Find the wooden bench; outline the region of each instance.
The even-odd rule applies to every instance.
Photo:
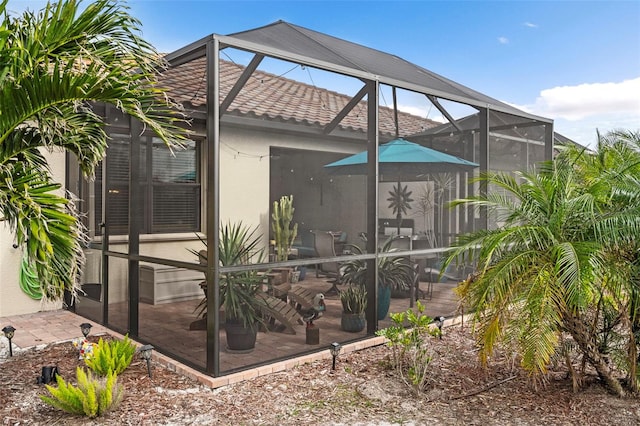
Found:
[[[289,299],[290,304],[294,307],[299,310],[304,309],[304,310],[309,309],[313,307],[313,300],[318,292],[309,289],[305,287],[299,286],[295,286],[288,291],[287,295]]]
[[[265,293],[261,293],[256,297],[260,297],[264,301],[264,305],[260,309],[264,315],[279,321],[285,328],[285,332],[289,334],[296,334],[295,325],[303,323],[300,315],[293,306],[278,298],[269,295]]]

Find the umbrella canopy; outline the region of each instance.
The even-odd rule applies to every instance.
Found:
[[[401,176],[448,172],[463,172],[471,170],[479,165],[473,162],[410,142],[401,138],[398,138],[379,146],[379,173],[395,179]],[[323,166],[330,171],[341,174],[363,175],[367,173],[367,152],[364,151]]]

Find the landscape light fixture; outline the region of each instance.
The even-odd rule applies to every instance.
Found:
[[[154,348],[152,345],[148,344],[146,345],[141,346],[139,350],[142,357],[146,360],[149,378],[152,378],[151,365],[152,352]]]
[[[438,338],[441,339],[442,339],[442,328],[444,324],[445,318],[446,317],[440,316],[436,318],[435,323],[437,327],[439,330]]]
[[[5,326],[2,330],[6,338],[8,339],[9,343],[9,355],[11,358],[13,354],[12,351],[12,345],[11,341],[14,336],[15,330],[16,330],[13,326],[9,325]]]
[[[330,344],[330,349],[329,349],[333,359],[332,360],[332,370],[335,370],[336,364],[336,359],[339,354],[341,350],[341,346],[338,342],[334,342]]]
[[[80,324],[81,332],[86,339],[89,334],[92,327],[92,324],[88,323],[84,323]]]

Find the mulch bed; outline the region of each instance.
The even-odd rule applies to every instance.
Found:
[[[136,356],[130,367],[119,376],[119,383],[124,384],[125,396],[119,407],[101,418],[92,420],[67,414],[44,404],[37,396],[48,392],[35,381],[44,365],[57,365],[64,378],[74,380],[76,367],[83,366],[73,345],[67,342],[18,353],[0,364],[0,424],[84,425],[105,424],[140,425],[144,424],[197,425],[207,424],[250,425],[382,424],[485,425],[640,425],[640,405],[635,398],[619,399],[608,394],[595,378],[590,378],[581,393],[573,393],[570,380],[560,366],[549,374],[545,383],[535,387],[511,355],[497,354],[486,369],[479,365],[473,340],[466,329],[454,327],[446,330],[443,340],[433,340],[433,357],[427,391],[416,394],[387,369],[390,349],[383,346],[339,356],[337,369],[333,372],[329,361],[306,364],[291,370],[216,389],[210,389],[157,365],[153,365],[152,378],[148,378],[146,363]]]

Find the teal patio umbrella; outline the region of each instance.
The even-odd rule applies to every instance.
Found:
[[[479,166],[478,164],[458,157],[435,150],[400,138],[397,138],[379,146],[379,173],[382,181],[396,181],[397,185],[388,200],[397,215],[397,232],[400,234],[402,216],[410,206],[409,205],[411,192],[401,185],[402,181],[409,181],[428,180],[428,175],[436,173],[453,173],[468,172]],[[329,173],[344,175],[367,175],[367,150],[331,163],[324,166]]]
[[[397,138],[379,146],[379,173],[384,177],[393,180],[415,180],[416,176],[425,175],[429,173],[458,172],[467,172],[479,166],[478,164],[467,160],[420,145],[401,138]],[[329,172],[344,175],[367,175],[367,150],[331,163],[324,166]],[[413,179],[407,178],[414,175]]]

